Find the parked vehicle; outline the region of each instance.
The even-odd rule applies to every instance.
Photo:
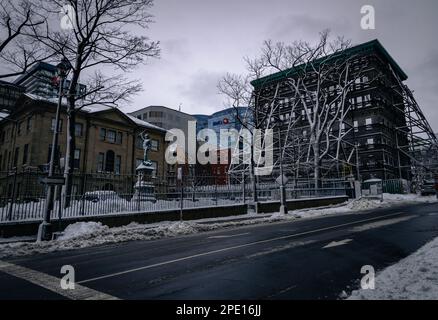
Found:
[[[421,195],[423,196],[434,195],[436,194],[435,185],[435,181],[431,180],[425,180],[422,185],[421,188]]]
[[[115,191],[94,191],[90,192],[86,192],[83,196],[85,200],[93,202],[96,202],[108,200],[117,200],[121,199]]]

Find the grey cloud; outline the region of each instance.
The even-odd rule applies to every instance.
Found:
[[[223,75],[223,73],[208,71],[204,70],[200,70],[189,77],[189,81],[185,84],[177,88],[183,98],[189,102],[189,107],[194,108],[203,113],[213,113],[222,107],[223,97],[219,95],[217,88],[218,81]]]
[[[319,32],[325,29],[330,29],[333,33],[338,34],[342,31],[347,30],[350,23],[347,19],[343,17],[334,19],[320,18],[304,14],[291,14],[286,16],[280,16],[272,20],[267,27],[267,36],[275,40],[293,41],[298,39],[292,38],[292,36],[299,36],[299,39],[311,40],[317,38]]]

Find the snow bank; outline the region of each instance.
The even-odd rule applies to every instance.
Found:
[[[353,300],[360,300],[364,299],[375,300],[438,300],[438,238],[436,238],[411,255],[378,273],[375,280],[375,290],[355,290],[348,299]]]
[[[153,240],[162,238],[193,234],[225,228],[268,222],[280,221],[269,217],[268,218],[244,220],[245,221],[234,221],[211,223],[198,223],[189,221],[179,222],[165,222],[157,223],[152,225],[132,223],[126,226],[110,228],[99,223],[93,222],[82,222],[73,224],[67,227],[64,235],[58,238],[57,240],[37,243],[20,242],[14,243],[0,244],[0,259],[7,257],[47,253],[58,251],[123,242],[138,240]]]
[[[64,231],[62,236],[57,239],[62,240],[66,240],[76,238],[84,235],[91,234],[103,231],[108,229],[108,226],[101,225],[103,224],[99,222],[78,222],[67,226],[67,227]]]

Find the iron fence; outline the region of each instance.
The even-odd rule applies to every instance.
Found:
[[[200,207],[208,207],[244,203],[250,201],[253,197],[253,189],[250,177],[246,177],[242,180],[234,180],[216,176],[199,176],[186,174],[180,182],[175,176],[159,177],[153,177],[144,182],[153,187],[153,200],[137,192],[135,187],[138,179],[137,175],[118,175],[103,173],[76,173],[73,178],[73,192],[66,207],[61,199],[61,187],[55,187],[55,199],[51,218],[56,219],[109,214],[124,214],[136,212],[154,213],[165,210]],[[0,223],[12,221],[42,220],[45,210],[47,188],[43,181],[47,174],[29,170],[21,172],[0,172]],[[305,180],[287,181],[285,185],[287,199],[293,199],[345,195],[349,193],[350,187],[348,183],[343,180],[323,180],[316,188],[313,181]],[[256,180],[258,201],[275,201],[280,199],[279,184],[272,178],[265,178]]]

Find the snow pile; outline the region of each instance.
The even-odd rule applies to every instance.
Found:
[[[375,199],[369,198],[363,198],[356,200],[351,201],[345,206],[348,208],[352,210],[352,211],[367,210],[387,207],[395,205],[411,204],[418,203],[432,203],[437,202],[436,196],[422,196],[415,194],[395,194],[383,193],[383,201]]]
[[[108,229],[108,226],[101,225],[103,224],[99,222],[78,222],[67,226],[62,235],[57,239],[62,240],[66,240],[76,238],[84,235],[96,233],[104,231]]]
[[[384,201],[395,202],[401,202],[399,201],[407,202],[411,202],[430,203],[437,202],[437,198],[435,195],[431,196],[421,196],[417,194],[392,194],[384,193]]]
[[[0,259],[13,256],[20,256],[53,252],[57,251],[88,247],[129,241],[142,240],[153,240],[162,238],[193,234],[225,228],[268,222],[280,221],[277,219],[269,218],[211,223],[207,224],[203,223],[189,222],[162,222],[154,224],[142,224],[132,223],[126,226],[109,228],[110,227],[94,222],[83,222],[75,223],[67,227],[64,234],[56,240],[44,242],[23,242],[0,244]]]
[[[315,208],[298,210],[291,212],[293,217],[298,218],[307,218],[335,214],[345,214],[381,208],[384,208],[396,205],[423,203],[434,203],[438,201],[435,196],[429,196],[425,197],[414,194],[391,194],[383,193],[383,201],[371,198],[363,198],[351,200],[345,204],[326,206],[328,207]],[[285,219],[290,218],[290,215],[282,217],[280,214],[276,214],[276,217]]]
[[[365,299],[374,300],[438,300],[438,238],[436,238],[418,250],[418,251],[395,264],[385,269],[376,276],[374,290],[355,290],[348,299],[355,300]]]

